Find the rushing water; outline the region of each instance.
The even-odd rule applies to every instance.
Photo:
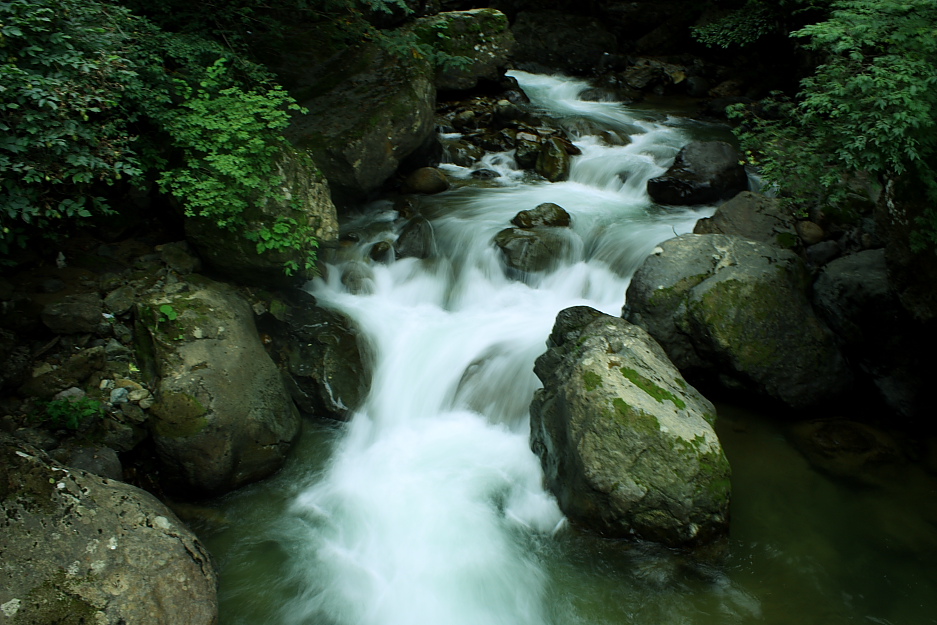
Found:
[[[631,137],[630,145],[613,147],[587,132],[574,141],[582,149],[567,183],[533,182],[512,167],[511,154],[489,155],[481,166],[501,172],[496,187],[461,187],[428,200],[421,209],[432,223],[440,255],[426,261],[407,259],[368,266],[365,288],[347,291],[336,266],[310,287],[321,304],[353,317],[370,343],[374,372],[371,396],[347,425],[309,425],[286,469],[274,479],[233,494],[218,504],[226,520],[204,534],[221,568],[222,624],[431,625],[810,623],[880,623],[916,625],[937,622],[937,535],[932,508],[904,504],[908,493],[851,491],[816,473],[785,444],[776,426],[725,407],[720,412],[719,432],[735,471],[731,545],[727,557],[708,563],[650,545],[631,546],[584,536],[568,527],[551,496],[542,489],[540,465],[528,447],[527,406],[539,382],[531,370],[559,310],[582,303],[618,315],[630,275],[659,242],[686,231],[713,210],[662,209],[651,205],[644,190],[647,179],[664,171],[682,144],[711,128],[607,103],[579,101],[582,82],[515,73],[534,103],[573,128],[606,128]],[[547,201],[561,205],[573,216],[568,252],[551,271],[520,280],[508,277],[492,238],[517,212]],[[394,211],[378,203],[360,216],[356,230],[369,233],[347,260],[362,264],[372,243],[393,238]],[[470,171],[449,165],[451,178],[469,178]]]

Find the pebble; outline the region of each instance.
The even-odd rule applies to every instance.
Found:
[[[151,392],[146,389],[141,388],[139,389],[134,389],[129,392],[128,397],[131,402],[139,402],[149,396]]]
[[[138,390],[144,388],[140,384],[132,380],[122,378],[115,380],[115,386],[118,388],[127,388],[128,391],[133,390]]]
[[[118,387],[111,391],[109,400],[111,404],[116,405],[121,404],[129,402],[128,401],[129,392],[127,388],[122,387]]]

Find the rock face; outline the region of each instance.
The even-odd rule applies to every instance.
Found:
[[[807,298],[808,276],[801,260],[792,252],[752,241],[720,235],[684,235],[664,242],[637,271],[627,291],[625,318],[647,330],[659,342],[678,369],[708,375],[715,372],[722,383],[731,388],[741,388],[782,401],[793,407],[803,407],[835,397],[848,386],[852,378],[828,328],[815,316]]]
[[[275,70],[291,94],[309,113],[295,117],[286,135],[299,147],[309,150],[329,182],[334,197],[342,202],[360,199],[378,188],[396,171],[402,160],[422,146],[434,131],[435,90],[433,70],[428,60],[407,55],[395,56],[383,50],[376,44],[349,46],[322,53],[323,42],[313,33],[305,33],[302,39],[289,42],[281,59],[274,64]]]
[[[702,142],[697,141],[689,144],[680,150],[673,164],[664,175],[648,180],[647,189],[651,199],[660,204],[673,205],[691,205],[712,203],[733,196],[748,188],[747,177],[744,168],[739,163],[739,155],[735,148],[724,142]]]
[[[515,60],[520,63],[531,62],[550,68],[563,70],[577,74],[590,73],[598,64],[603,54],[616,51],[616,38],[596,19],[564,12],[547,10],[518,12],[512,30],[517,42],[514,53]]]
[[[797,247],[798,241],[793,218],[790,213],[782,208],[780,200],[749,191],[743,191],[727,202],[719,206],[712,217],[699,220],[694,229],[694,234],[718,234],[738,236],[751,240],[765,243],[787,249]]]
[[[299,432],[300,418],[284,387],[278,370],[263,348],[254,325],[252,312],[246,301],[230,288],[194,274],[188,283],[177,283],[175,287],[154,295],[139,308],[137,318],[151,340],[152,354],[160,381],[149,423],[162,467],[161,478],[167,488],[207,494],[220,494],[265,477],[279,469],[292,442]]]
[[[466,57],[472,60],[467,66],[454,66],[444,62],[435,72],[435,87],[440,90],[465,90],[474,88],[480,80],[497,81],[515,43],[505,15],[496,9],[482,9],[447,12],[416,20],[412,28],[420,41],[433,47],[439,54],[450,57]]]
[[[562,510],[574,523],[606,536],[643,538],[675,546],[709,541],[727,531],[730,490],[730,469],[712,425],[716,415],[712,404],[684,380],[649,334],[628,322],[582,306],[561,311],[548,342],[548,351],[536,361],[535,371],[545,386],[536,392],[531,408],[531,447],[540,458],[548,486],[556,496]]]
[[[0,443],[0,622],[120,625],[130,623],[171,623],[183,625],[211,625],[217,622],[217,579],[209,555],[195,536],[166,507],[148,493],[134,487],[54,464],[34,448],[15,447],[7,438]]]
[[[293,222],[309,226],[319,243],[335,241],[338,237],[338,226],[336,210],[331,198],[328,185],[309,157],[298,151],[283,154],[277,165],[278,172],[283,178],[283,200],[252,205],[244,216],[247,224],[234,230],[219,228],[212,220],[203,218],[187,218],[186,233],[201,255],[213,268],[240,282],[268,286],[272,285],[289,286],[312,276],[312,271],[305,268],[309,253],[315,253],[313,249],[273,249],[258,253],[256,242],[247,239],[245,235],[259,236],[259,232],[283,225],[294,230]],[[292,263],[298,268],[290,278],[284,269],[286,263]]]
[[[356,330],[348,318],[338,313],[315,307],[295,311],[288,323],[288,332],[292,339],[286,349],[287,357],[288,386],[297,405],[306,413],[341,420],[349,418],[352,411],[360,407],[370,388],[370,376],[369,359]]]

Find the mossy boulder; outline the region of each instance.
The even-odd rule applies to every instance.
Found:
[[[801,259],[791,251],[740,238],[720,235],[684,235],[662,243],[635,273],[626,295],[625,318],[647,330],[662,346],[674,364],[688,375],[712,376],[729,388],[748,390],[799,408],[834,399],[848,388],[852,377],[830,331],[814,313],[808,299],[809,277]]]
[[[465,90],[474,88],[480,80],[497,81],[500,77],[515,43],[514,38],[510,30],[507,17],[499,11],[491,8],[481,8],[472,10],[446,12],[416,20],[411,29],[421,42],[431,46],[437,53],[439,60],[435,75],[435,87],[440,90]],[[447,60],[455,57],[463,57],[468,63],[455,64]]]
[[[155,364],[159,385],[148,421],[161,465],[160,478],[167,489],[202,494],[219,494],[263,478],[279,469],[291,444],[299,432],[300,419],[278,371],[257,334],[250,305],[234,289],[192,273],[187,282],[177,283],[151,295],[137,310],[138,322],[147,341],[137,341],[145,346]]]
[[[148,493],[129,485],[56,464],[42,453],[0,433],[0,622],[23,624],[78,624],[175,623],[182,625],[210,625],[217,622],[217,578],[209,554],[192,532],[165,506]]]
[[[540,458],[548,487],[555,494],[562,510],[573,523],[604,536],[652,540],[674,546],[705,543],[726,534],[730,496],[730,468],[713,427],[716,411],[711,403],[683,379],[654,340],[645,331],[625,321],[583,306],[560,311],[548,344],[548,351],[536,361],[535,371],[545,387],[537,391],[531,405],[531,447]]]
[[[267,286],[293,286],[312,277],[315,267],[306,268],[311,254],[315,254],[315,247],[286,247],[258,252],[258,243],[264,240],[261,233],[284,227],[291,232],[299,225],[305,226],[321,245],[338,239],[338,226],[336,209],[331,199],[328,183],[308,154],[298,150],[288,150],[282,154],[276,165],[277,172],[283,179],[280,199],[253,204],[243,216],[245,223],[232,229],[220,228],[213,219],[202,217],[188,217],[185,222],[186,234],[204,260],[214,269],[238,282]],[[294,269],[286,272],[287,263]]]

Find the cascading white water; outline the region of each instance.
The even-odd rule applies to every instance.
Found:
[[[373,267],[368,293],[348,293],[335,269],[311,287],[320,304],[349,314],[371,342],[374,374],[370,396],[352,421],[322,477],[297,497],[288,512],[304,529],[294,532],[290,577],[302,590],[282,609],[281,622],[392,625],[542,624],[551,621],[545,607],[546,578],[533,545],[548,538],[563,519],[552,498],[542,489],[539,463],[528,447],[527,405],[539,383],[531,370],[559,310],[582,303],[618,315],[630,275],[659,241],[689,230],[706,211],[662,211],[651,206],[644,189],[647,179],[662,172],[687,137],[684,131],[631,114],[619,104],[578,100],[586,84],[577,80],[513,73],[538,109],[564,119],[579,119],[632,136],[629,146],[612,147],[589,135],[575,140],[584,153],[574,160],[569,182],[529,184],[511,171],[511,154],[498,155],[484,164],[504,171],[503,186],[485,189],[466,187],[434,197],[424,211],[431,219],[441,257],[426,261],[409,259]],[[549,201],[563,206],[572,216],[570,253],[555,270],[520,281],[508,278],[492,239],[518,211]],[[450,165],[449,174],[458,177],[468,173]],[[377,211],[369,215],[375,221],[388,220]]]

